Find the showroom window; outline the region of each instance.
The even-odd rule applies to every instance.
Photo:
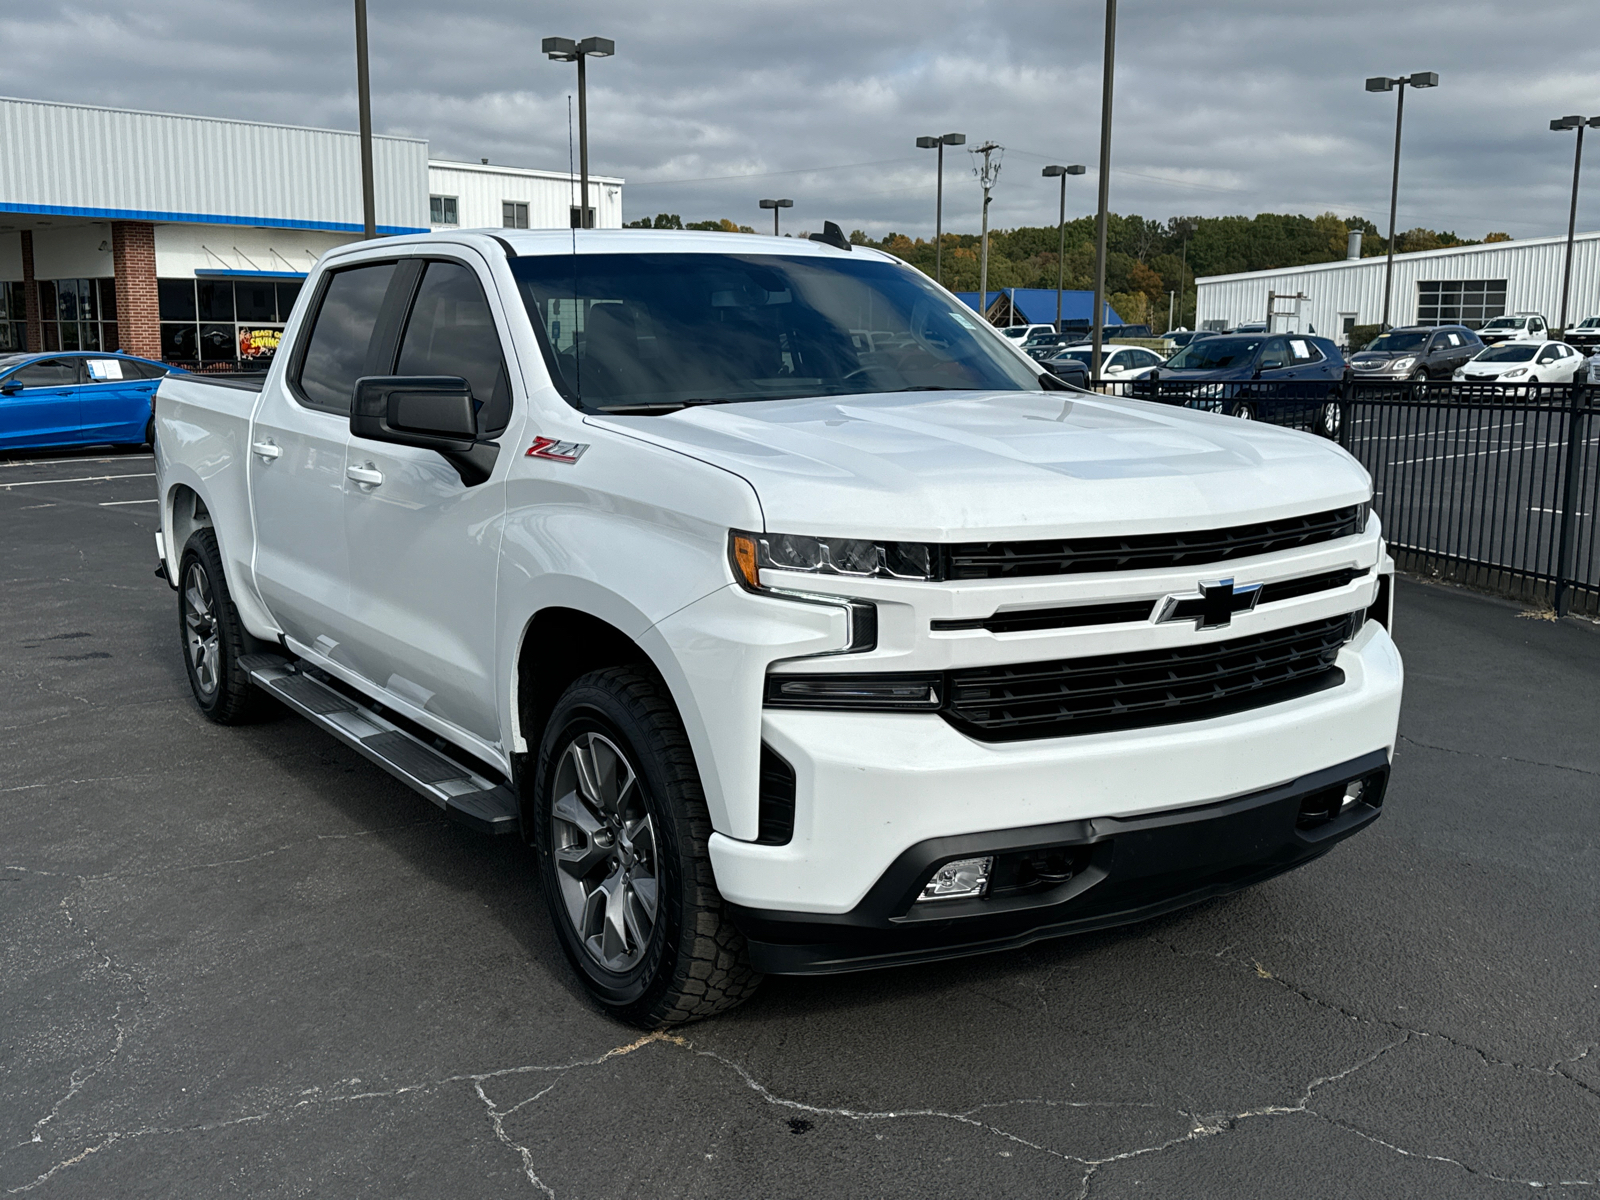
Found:
[[[523,202],[503,201],[502,207],[503,221],[503,227],[517,229],[529,229],[529,205]]]
[[[430,222],[434,225],[455,226],[459,224],[458,211],[458,198],[453,196],[431,195],[430,200]]]
[[[26,348],[25,285],[21,282],[0,282],[0,353],[23,352]]]
[[[276,352],[283,328],[304,281],[297,279],[194,278],[188,279],[158,279],[158,301],[163,361],[208,364],[239,363],[265,368]]]
[[[1417,323],[1424,326],[1459,324],[1475,329],[1506,311],[1506,280],[1470,280],[1466,281],[1422,281],[1418,283]]]
[[[116,302],[114,278],[41,280],[37,282],[43,351],[86,350],[108,351],[117,349]]]

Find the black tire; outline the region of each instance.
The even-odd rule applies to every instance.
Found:
[[[1229,415],[1238,419],[1251,420],[1257,420],[1256,406],[1248,402],[1234,402],[1229,409]]]
[[[677,710],[660,678],[638,667],[615,667],[589,673],[570,685],[553,710],[539,748],[530,818],[541,879],[553,926],[571,965],[599,1004],[616,1018],[649,1030],[704,1018],[729,1010],[752,995],[762,978],[749,963],[747,947],[716,887],[707,846],[712,830],[693,756]],[[592,802],[590,793],[614,791],[615,804]],[[655,898],[655,914],[649,914],[645,878]],[[588,762],[588,789],[576,775]],[[597,786],[609,763],[610,784]],[[601,931],[586,937],[598,917]]]
[[[153,450],[155,439],[155,423],[153,414],[146,426],[143,445]]]
[[[1318,413],[1315,432],[1320,436],[1336,442],[1339,438],[1342,416],[1340,405],[1335,402],[1326,402]]]
[[[250,683],[239,663],[254,641],[243,627],[229,592],[214,532],[205,528],[195,531],[186,544],[179,566],[178,617],[180,640],[189,681],[198,706],[209,719],[220,724],[240,724],[257,718],[264,711],[264,695]]]

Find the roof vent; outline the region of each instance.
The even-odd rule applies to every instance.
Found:
[[[1359,260],[1361,256],[1362,230],[1349,231],[1347,246],[1347,260]]]

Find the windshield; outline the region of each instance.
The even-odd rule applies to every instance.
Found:
[[[1600,327],[1600,316],[1592,316],[1584,319],[1577,328],[1591,328]]]
[[[1367,352],[1390,353],[1419,350],[1426,344],[1429,334],[1422,331],[1392,331],[1375,338],[1366,348]]]
[[[1525,318],[1515,317],[1501,317],[1490,321],[1483,328],[1487,330],[1512,329],[1519,329],[1523,327]]]
[[[521,256],[510,263],[558,387],[582,408],[601,411],[671,409],[691,404],[920,390],[1039,390],[1040,380],[1012,350],[978,328],[982,318],[951,300],[916,269],[876,260],[765,254],[625,253]]]
[[[1522,362],[1531,360],[1542,346],[1531,343],[1512,343],[1486,349],[1477,356],[1476,361],[1485,362]]]
[[[1257,337],[1211,337],[1192,342],[1167,361],[1167,367],[1174,369],[1199,370],[1216,370],[1245,365],[1251,361],[1264,339]]]

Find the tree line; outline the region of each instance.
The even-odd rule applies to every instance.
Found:
[[[1349,233],[1362,232],[1362,257],[1387,255],[1388,245],[1375,224],[1359,216],[1340,217],[1330,212],[1315,216],[1263,213],[1254,216],[1174,217],[1162,222],[1134,215],[1108,217],[1106,279],[1107,298],[1124,320],[1166,328],[1170,292],[1173,296],[1175,325],[1193,325],[1195,277],[1298,266],[1346,258]],[[991,291],[1014,287],[1055,289],[1060,262],[1057,225],[990,231],[988,285]],[[1093,288],[1095,217],[1087,216],[1068,222],[1065,229],[1064,287],[1086,291]],[[943,283],[956,292],[978,290],[980,236],[969,233],[943,234]],[[858,229],[849,236],[852,243],[881,249],[933,275],[935,240],[891,232],[876,241]],[[1396,235],[1397,253],[1511,240],[1506,233],[1492,232],[1477,240],[1420,227]],[[626,227],[754,231],[727,219],[685,223],[674,213],[629,222]]]

